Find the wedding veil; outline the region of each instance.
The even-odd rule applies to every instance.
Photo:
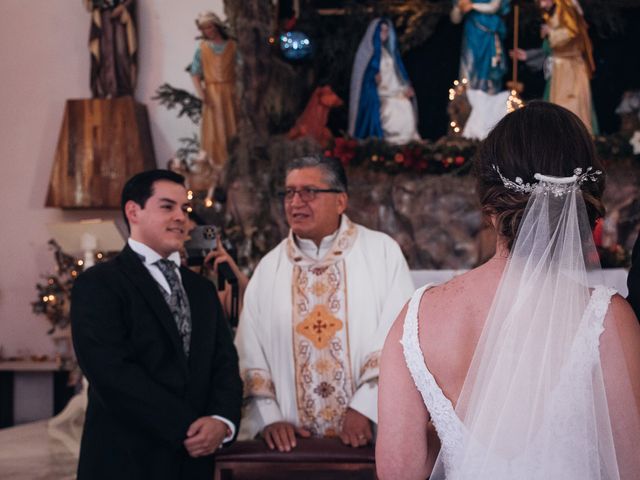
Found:
[[[580,185],[594,180],[599,173],[592,169],[575,169],[575,176],[559,178],[536,174],[537,183],[527,184],[519,178],[507,179],[494,167],[506,187],[530,196],[513,246],[474,355],[456,407],[456,413],[464,425],[464,440],[451,459],[438,458],[431,479],[445,478],[444,462],[448,463],[448,479],[537,479],[624,479],[640,477],[640,422],[620,339],[612,321],[602,322],[613,292],[601,286],[600,267]]]

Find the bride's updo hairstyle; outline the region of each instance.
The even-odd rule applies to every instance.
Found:
[[[474,159],[474,169],[477,180],[477,188],[483,213],[487,217],[493,216],[498,234],[504,238],[510,250],[530,195],[507,189],[493,166],[497,166],[504,177],[513,181],[519,176],[525,183],[535,183],[534,173],[560,177],[572,176],[575,168],[582,168],[583,172],[589,167],[602,170],[602,165],[596,156],[595,149],[591,136],[580,119],[565,108],[544,101],[535,101],[505,116],[495,127],[479,147]],[[594,181],[584,182],[581,187],[592,229],[598,218],[603,217],[605,209],[601,199],[605,182],[604,173]]]

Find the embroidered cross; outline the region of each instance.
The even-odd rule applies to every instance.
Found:
[[[335,334],[343,328],[343,322],[332,315],[325,305],[316,305],[303,322],[299,323],[296,327],[296,331],[313,342],[316,348],[321,349],[326,347]]]

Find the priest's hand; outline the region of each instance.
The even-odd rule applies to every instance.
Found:
[[[345,445],[350,445],[353,447],[358,447],[363,446],[371,442],[373,437],[370,421],[367,417],[363,415],[354,409],[348,408],[346,412],[340,437],[342,441]]]
[[[230,433],[227,425],[223,422],[217,419],[207,416],[199,418],[192,423],[187,432],[187,439],[183,442],[186,449],[190,456],[194,458],[213,454],[219,447],[226,436]]]
[[[265,427],[262,432],[262,435],[270,449],[273,450],[277,448],[279,452],[288,452],[297,446],[296,438],[296,434],[303,438],[308,438],[311,436],[311,432],[303,428],[299,427],[287,422],[275,422]]]

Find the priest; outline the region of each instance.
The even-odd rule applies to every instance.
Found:
[[[391,323],[414,289],[407,264],[397,243],[387,235],[353,223],[345,214],[348,199],[346,174],[340,162],[331,158],[310,156],[294,160],[286,169],[286,182],[282,194],[287,221],[291,229],[288,237],[262,259],[248,285],[236,339],[245,391],[246,406],[241,425],[241,438],[252,438],[260,433],[270,448],[286,452],[296,447],[296,437],[340,437],[343,443],[357,448],[373,441],[373,425],[377,420],[377,386],[380,351]]]

